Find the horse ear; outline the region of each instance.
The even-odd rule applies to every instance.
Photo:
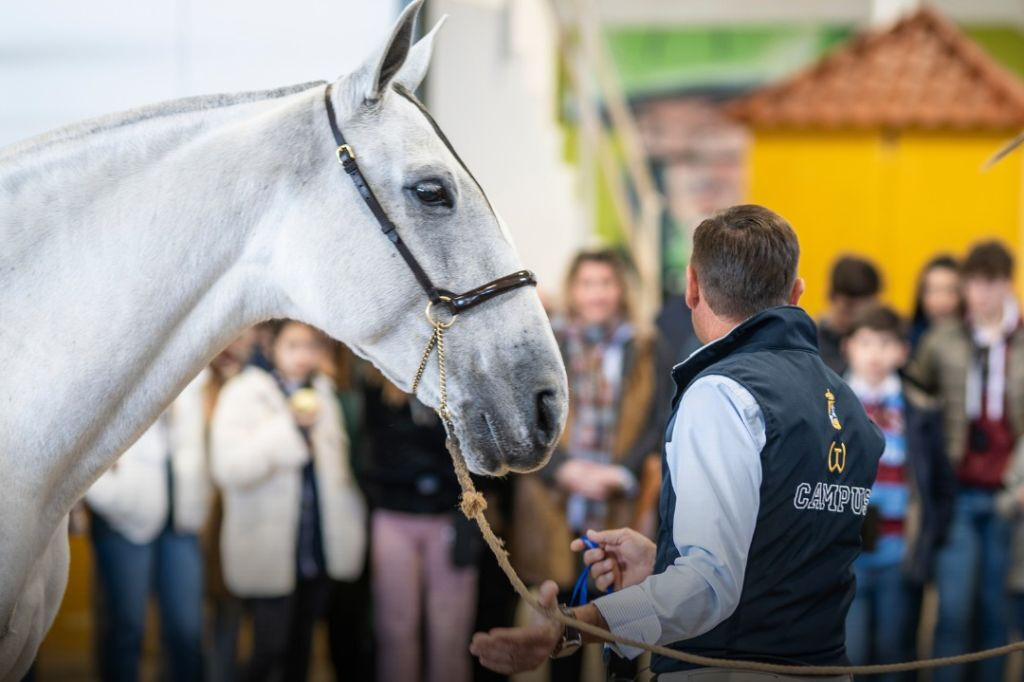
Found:
[[[410,50],[404,64],[395,77],[394,81],[404,87],[411,92],[415,92],[419,87],[425,77],[431,58],[435,36],[447,19],[447,15],[443,15],[437,22],[430,32],[415,43]]]
[[[412,47],[413,30],[416,18],[424,0],[413,0],[402,11],[396,22],[389,38],[382,49],[363,66],[361,80],[364,86],[363,95],[366,100],[375,101],[381,98],[406,61]]]

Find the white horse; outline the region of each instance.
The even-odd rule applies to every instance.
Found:
[[[394,384],[409,390],[430,326],[424,316],[426,297],[336,159],[324,98],[326,83],[312,83],[273,91],[183,99],[79,124],[0,151],[0,680],[18,680],[28,667],[64,596],[68,566],[67,511],[214,355],[243,329],[269,317],[290,317],[318,326],[375,363]],[[435,30],[413,46],[411,38],[419,1],[404,10],[384,47],[359,70],[332,83],[331,100],[342,129],[370,185],[417,259],[437,285],[459,292],[522,268],[510,239],[475,181],[416,105],[394,88],[416,89],[427,70]],[[544,462],[564,426],[567,394],[565,373],[545,314],[533,289],[521,288],[467,311],[446,334],[449,392],[456,432],[473,471],[490,474],[535,468]],[[417,393],[426,404],[438,406],[438,374],[432,363]]]

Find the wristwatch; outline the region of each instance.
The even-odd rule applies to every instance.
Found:
[[[561,638],[550,655],[550,659],[559,659],[573,654],[579,650],[583,644],[582,633],[577,629],[564,624]],[[572,618],[576,618],[572,609],[564,604],[560,604],[559,609],[563,615]]]

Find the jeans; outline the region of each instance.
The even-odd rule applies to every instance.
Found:
[[[106,609],[105,630],[101,635],[101,676],[104,681],[133,682],[139,679],[139,662],[150,593],[155,591],[158,600],[164,660],[171,680],[191,682],[202,679],[202,564],[198,538],[193,534],[180,534],[168,526],[151,542],[141,545],[131,542],[115,530],[98,514],[93,514],[91,526],[97,573]]]
[[[374,638],[368,634],[372,632],[372,609],[368,566],[356,581],[334,581],[328,612],[328,632],[330,656],[335,673],[335,680],[370,682],[375,679],[374,666]]]
[[[1016,633],[1018,638],[1024,639],[1024,593],[1015,593],[1012,597],[1014,616],[1014,625],[1016,629]]]
[[[252,656],[238,678],[244,682],[261,682],[280,679],[289,682],[303,682],[307,679],[315,624],[326,615],[334,583],[324,574],[313,578],[297,580],[295,589],[291,594],[281,597],[247,599],[246,603],[252,623]]]
[[[862,553],[853,566],[856,582],[856,593],[846,618],[846,649],[851,662],[856,665],[902,662],[913,658],[914,627],[917,621],[913,612],[914,599],[913,588],[904,580],[901,565],[905,544],[901,536],[886,536],[881,538],[875,551]],[[892,682],[908,677],[901,674],[876,676],[880,682]]]
[[[1008,599],[1006,590],[1009,532],[1008,524],[997,515],[994,505],[995,494],[991,491],[967,488],[957,494],[948,542],[937,555],[936,575],[939,603],[933,654],[940,657],[959,654],[979,648],[988,648],[1006,644],[1008,636]],[[1004,674],[1004,658],[996,658],[979,663],[969,676],[965,666],[939,668],[933,672],[933,682],[957,682],[967,679],[989,682],[1001,682]]]
[[[237,675],[237,643],[243,612],[243,601],[227,593],[211,598],[213,614],[212,630],[210,640],[209,660],[207,662],[207,676],[210,682],[235,682]]]

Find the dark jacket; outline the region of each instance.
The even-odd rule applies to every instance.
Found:
[[[912,489],[911,505],[905,531],[907,549],[904,561],[904,570],[908,579],[916,584],[924,584],[932,578],[936,552],[945,542],[952,517],[956,485],[956,479],[948,457],[942,430],[942,416],[940,411],[916,404],[912,397],[913,391],[905,390],[905,429],[908,474]]]
[[[692,322],[692,312],[686,303],[685,296],[670,296],[665,302],[655,321],[655,325],[666,342],[673,358],[672,364],[684,361],[687,357],[703,345],[697,337]]]
[[[845,618],[856,588],[851,566],[861,550],[861,528],[885,442],[883,437],[847,384],[824,364],[818,353],[815,325],[803,310],[789,305],[761,311],[672,370],[678,389],[672,408],[678,409],[683,394],[696,379],[710,375],[729,377],[750,392],[763,413],[766,441],[760,453],[762,475],[756,523],[749,551],[739,602],[730,616],[705,633],[673,644],[672,648],[705,656],[811,665],[845,664]],[[654,572],[662,572],[680,557],[673,536],[676,498],[670,475],[662,475],[661,521]],[[657,654],[652,660],[651,670],[661,673],[690,667]],[[672,415],[667,437],[672,436]]]
[[[365,390],[364,444],[367,449],[364,464],[363,485],[372,507],[415,514],[436,514],[453,512],[457,508],[460,491],[449,454],[445,448],[445,428],[429,408],[408,401],[400,405],[392,405],[383,400],[381,388],[368,385]],[[418,419],[414,420],[413,409],[418,410]]]
[[[818,320],[817,325],[818,337],[817,335],[819,353],[822,360],[828,367],[839,375],[843,375],[847,369],[847,363],[842,350],[843,335],[831,327],[831,325],[823,318]]]
[[[946,451],[955,469],[960,464],[967,451],[970,420],[967,414],[966,397],[967,381],[972,355],[977,351],[966,323],[961,320],[949,320],[934,324],[923,338],[906,371],[909,381],[938,400],[943,412],[943,430],[946,441]],[[1006,413],[1015,439],[1024,434],[1024,328],[1017,328],[1008,341],[1006,396]]]

